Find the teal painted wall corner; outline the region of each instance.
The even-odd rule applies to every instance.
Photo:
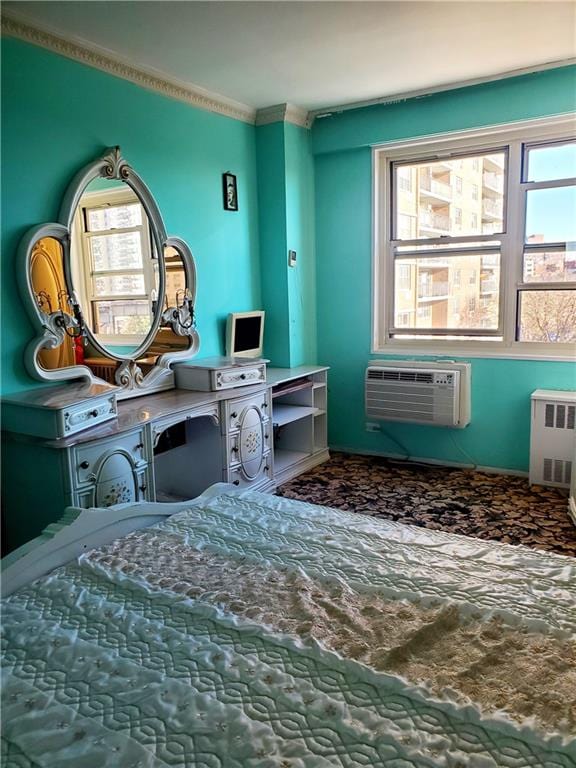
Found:
[[[265,335],[265,354],[274,365],[290,367],[315,362],[316,353],[315,258],[314,222],[314,166],[310,143],[310,135],[307,129],[286,122],[277,122],[257,128],[257,149],[259,220],[263,301],[266,312]],[[297,267],[288,267],[288,250],[297,251]]]

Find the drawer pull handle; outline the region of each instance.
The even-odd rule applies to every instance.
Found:
[[[245,380],[246,378],[246,374],[241,374],[240,377],[240,379]]]
[[[235,411],[231,413],[231,418],[235,419],[239,415]]]
[[[144,444],[141,442],[135,446],[135,450],[142,450],[144,448]]]
[[[269,439],[269,435],[270,434],[266,433],[264,435],[265,440],[268,440]]]
[[[266,464],[264,468],[265,471],[269,471],[269,465]]]
[[[80,468],[85,470],[89,468],[90,464],[87,460],[85,460],[80,463]]]
[[[98,416],[99,415],[99,411],[96,409],[95,409],[91,411],[89,415],[94,418]]]
[[[268,403],[264,402],[261,407],[265,409],[266,407],[267,409],[267,404]]]
[[[232,450],[233,453],[237,453],[239,452],[239,448],[237,446],[233,446],[231,450]]]
[[[144,493],[147,489],[147,485],[145,484],[140,486],[139,487],[140,491]]]
[[[240,484],[240,481],[238,480],[234,480],[233,483],[236,487],[237,486]]]

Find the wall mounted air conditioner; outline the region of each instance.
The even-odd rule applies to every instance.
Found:
[[[569,488],[570,484],[574,452],[576,412],[576,392],[570,391],[536,390],[531,397],[531,432],[529,481],[533,484],[546,485]]]
[[[471,367],[470,363],[397,361],[372,361],[366,369],[365,382],[366,417],[371,420],[395,421],[460,428],[467,426],[470,422],[471,399],[470,394]]]

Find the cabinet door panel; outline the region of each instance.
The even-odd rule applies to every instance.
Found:
[[[138,476],[135,471],[134,463],[126,452],[119,451],[109,454],[100,464],[96,478],[95,487],[95,505],[101,507],[107,507],[115,504],[135,502],[139,500]]]
[[[254,479],[260,472],[263,460],[263,454],[265,442],[264,437],[264,427],[261,413],[257,408],[252,406],[244,411],[242,420],[240,422],[239,447],[238,456],[242,471],[246,478],[250,480]]]

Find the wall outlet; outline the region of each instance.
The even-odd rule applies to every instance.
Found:
[[[289,250],[288,255],[288,266],[291,267],[295,267],[296,265],[296,261],[297,255],[295,250]]]
[[[379,423],[370,422],[366,422],[365,427],[366,431],[369,432],[379,432],[381,431],[381,427]]]

